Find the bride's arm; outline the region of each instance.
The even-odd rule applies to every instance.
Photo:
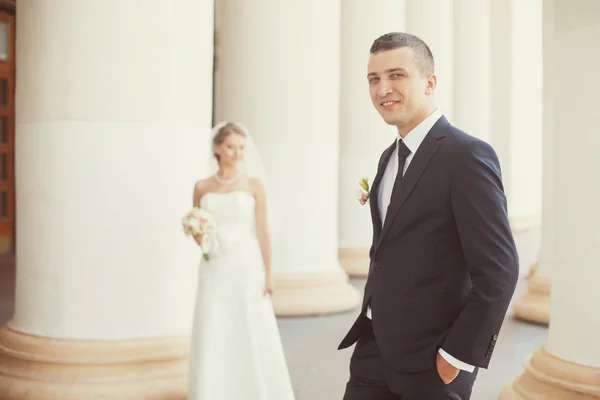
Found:
[[[264,188],[260,180],[253,178],[251,182],[256,201],[256,227],[257,237],[259,242],[266,271],[267,283],[270,283],[271,279],[271,249],[270,236],[267,218],[267,208],[265,192]]]
[[[201,197],[201,193],[199,189],[199,182],[197,182],[194,187],[193,194],[193,203],[192,207],[199,207],[200,197]]]
[[[200,207],[200,200],[202,196],[203,181],[197,181],[194,187],[193,194],[193,203],[192,207]],[[202,242],[202,236],[200,235],[195,235],[194,238],[199,246],[201,246]]]

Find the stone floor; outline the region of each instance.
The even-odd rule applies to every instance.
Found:
[[[337,351],[337,345],[356,316],[356,311],[321,317],[279,319],[282,338],[294,386],[297,393],[297,400],[342,400],[344,387],[349,375],[348,366],[352,348],[342,351]],[[499,336],[492,361],[488,370],[481,370],[475,385],[472,400],[497,400],[499,392],[508,381],[522,372],[522,362],[535,349],[546,342],[547,328],[515,320],[511,309]],[[517,295],[525,291],[525,277],[517,288]],[[352,283],[362,291],[364,280],[356,280]]]
[[[356,316],[356,309],[348,312],[329,316],[279,319],[282,338],[294,386],[297,392],[297,400],[342,400],[345,383],[348,377],[348,363],[352,349],[337,351],[337,345]],[[489,370],[482,370],[476,383],[472,400],[497,400],[499,392],[505,383],[521,372],[523,360],[536,348],[546,342],[547,328],[533,325],[515,320],[511,309],[500,335]],[[14,299],[14,272],[11,259],[0,257],[0,325],[12,315]],[[517,291],[517,296],[525,290],[525,278],[522,278]],[[361,291],[364,285],[364,279],[351,281]]]

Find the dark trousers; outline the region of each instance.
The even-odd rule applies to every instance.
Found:
[[[404,373],[391,370],[381,357],[374,336],[369,318],[365,317],[363,332],[355,347],[350,364],[350,377],[343,400],[469,400],[478,369],[471,373],[462,370],[454,381],[447,385],[442,381],[435,366],[430,370],[414,373]]]

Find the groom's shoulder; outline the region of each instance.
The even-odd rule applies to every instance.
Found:
[[[448,161],[455,163],[469,164],[471,161],[487,159],[493,164],[498,164],[498,157],[496,152],[492,145],[486,141],[455,126],[451,125],[449,130],[443,147],[446,153]]]
[[[447,141],[448,146],[443,147],[448,147],[455,152],[460,154],[471,153],[477,149],[484,149],[494,151],[493,146],[486,141],[457,127],[451,124],[448,130]]]
[[[448,138],[451,144],[460,147],[464,146],[468,147],[473,143],[481,140],[474,135],[469,133],[454,125],[450,124],[448,130]]]

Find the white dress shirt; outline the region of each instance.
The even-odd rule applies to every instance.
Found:
[[[390,202],[392,192],[399,166],[398,163],[398,151],[399,137],[396,142],[396,147],[390,157],[382,177],[379,187],[377,201],[381,217],[382,225],[385,220],[388,206]],[[411,153],[407,156],[402,174],[405,174],[418,148],[428,133],[442,115],[439,109],[437,109],[406,135],[403,141]],[[442,349],[438,351],[445,360],[456,368],[470,372],[473,372],[475,367],[459,360],[450,355]],[[371,310],[370,303],[367,307],[366,316],[371,318]]]

